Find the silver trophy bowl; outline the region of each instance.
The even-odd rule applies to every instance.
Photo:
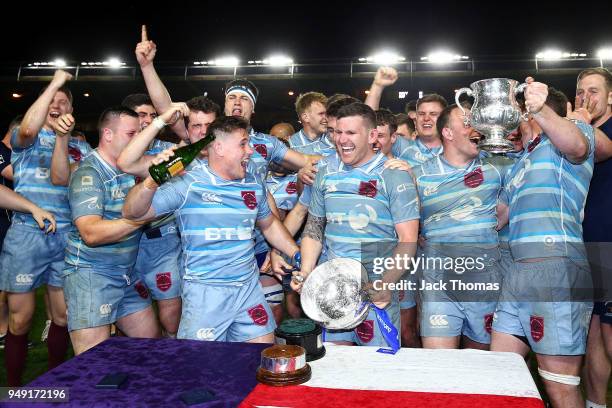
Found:
[[[355,260],[347,258],[337,258],[323,263],[315,268],[304,282],[301,294],[301,302],[302,308],[308,317],[317,322],[327,329],[340,330],[346,330],[354,328],[363,322],[367,316],[370,302],[367,293],[362,289],[367,281],[367,272],[361,263]]]
[[[471,84],[469,88],[461,88],[455,94],[455,102],[466,116],[466,124],[469,123],[473,128],[484,136],[479,145],[481,149],[494,153],[504,153],[514,151],[514,146],[506,137],[519,127],[521,119],[527,120],[521,113],[520,107],[516,101],[516,95],[524,90],[527,84],[523,83],[519,85],[517,81],[505,78],[493,78],[477,81]],[[464,92],[475,99],[469,114],[468,115],[459,102],[459,98]]]

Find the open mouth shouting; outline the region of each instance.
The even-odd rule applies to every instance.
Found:
[[[347,156],[347,155],[351,155],[355,150],[355,145],[351,144],[347,145],[342,145],[341,148],[341,154]]]
[[[469,136],[469,138],[470,142],[477,146],[479,146],[478,145],[482,138],[482,135],[481,135],[477,133],[474,133]]]

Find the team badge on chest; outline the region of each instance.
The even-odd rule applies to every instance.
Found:
[[[254,148],[265,160],[267,157],[267,146],[264,144],[254,144]]]
[[[479,186],[483,183],[484,179],[484,176],[481,167],[479,167],[464,176],[464,185],[470,188],[475,188]]]
[[[377,192],[377,180],[371,180],[367,182],[361,181],[359,187],[359,195],[367,196],[368,197],[373,198],[376,196]]]
[[[256,208],[258,203],[256,198],[255,191],[241,191],[241,195],[244,203],[246,207],[252,210]]]

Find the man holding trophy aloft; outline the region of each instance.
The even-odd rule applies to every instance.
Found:
[[[525,150],[507,176],[505,187],[509,209],[510,236],[509,243],[515,263],[514,270],[504,277],[500,299],[494,317],[491,350],[515,352],[525,356],[530,348],[537,354],[538,370],[553,406],[577,406],[584,404],[578,387],[582,357],[585,352],[588,324],[592,309],[592,300],[587,296],[579,297],[578,289],[589,289],[591,279],[582,238],[582,221],[584,206],[593,169],[594,151],[594,134],[591,126],[565,119],[567,100],[564,95],[528,77],[525,92],[525,110],[528,119],[520,125]]]

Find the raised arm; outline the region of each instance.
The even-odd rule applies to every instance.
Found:
[[[53,128],[56,134],[56,140],[52,156],[51,167],[51,181],[53,185],[68,186],[70,177],[71,169],[69,159],[68,145],[71,133],[73,131],[75,124],[75,120],[72,114],[64,114],[58,118],[56,122],[53,123]]]
[[[64,84],[72,78],[71,74],[62,70],[56,70],[51,82],[44,91],[30,107],[25,114],[18,131],[16,139],[11,142],[18,147],[26,147],[33,144],[39,132],[46,122],[50,104],[51,104],[56,93]]]
[[[136,57],[141,69],[148,93],[152,101],[157,112],[165,112],[170,108],[172,101],[170,94],[158,75],[153,64],[153,61],[156,54],[156,44],[148,38],[146,26],[142,24],[141,33],[141,42],[137,44],[135,51]],[[188,140],[187,130],[183,121],[178,121],[173,124],[172,129],[182,140]]]
[[[534,119],[550,139],[554,146],[569,160],[574,163],[582,163],[588,156],[590,148],[587,138],[575,124],[568,120],[560,116],[545,104],[548,94],[548,86],[542,83],[536,82],[529,76],[526,80],[528,85],[525,90],[525,104],[528,110],[532,115]]]
[[[144,129],[130,140],[129,144],[125,147],[119,156],[117,162],[118,167],[125,172],[142,178],[146,178],[148,174],[148,170],[155,156],[153,155],[144,155],[148,149],[150,144],[164,126],[173,124],[189,114],[189,110],[186,104],[182,103],[171,103],[170,108],[153,121],[152,124]]]
[[[364,103],[369,106],[375,111],[379,109],[383,91],[387,87],[394,84],[398,78],[398,73],[393,67],[379,67],[375,75],[374,79]]]

